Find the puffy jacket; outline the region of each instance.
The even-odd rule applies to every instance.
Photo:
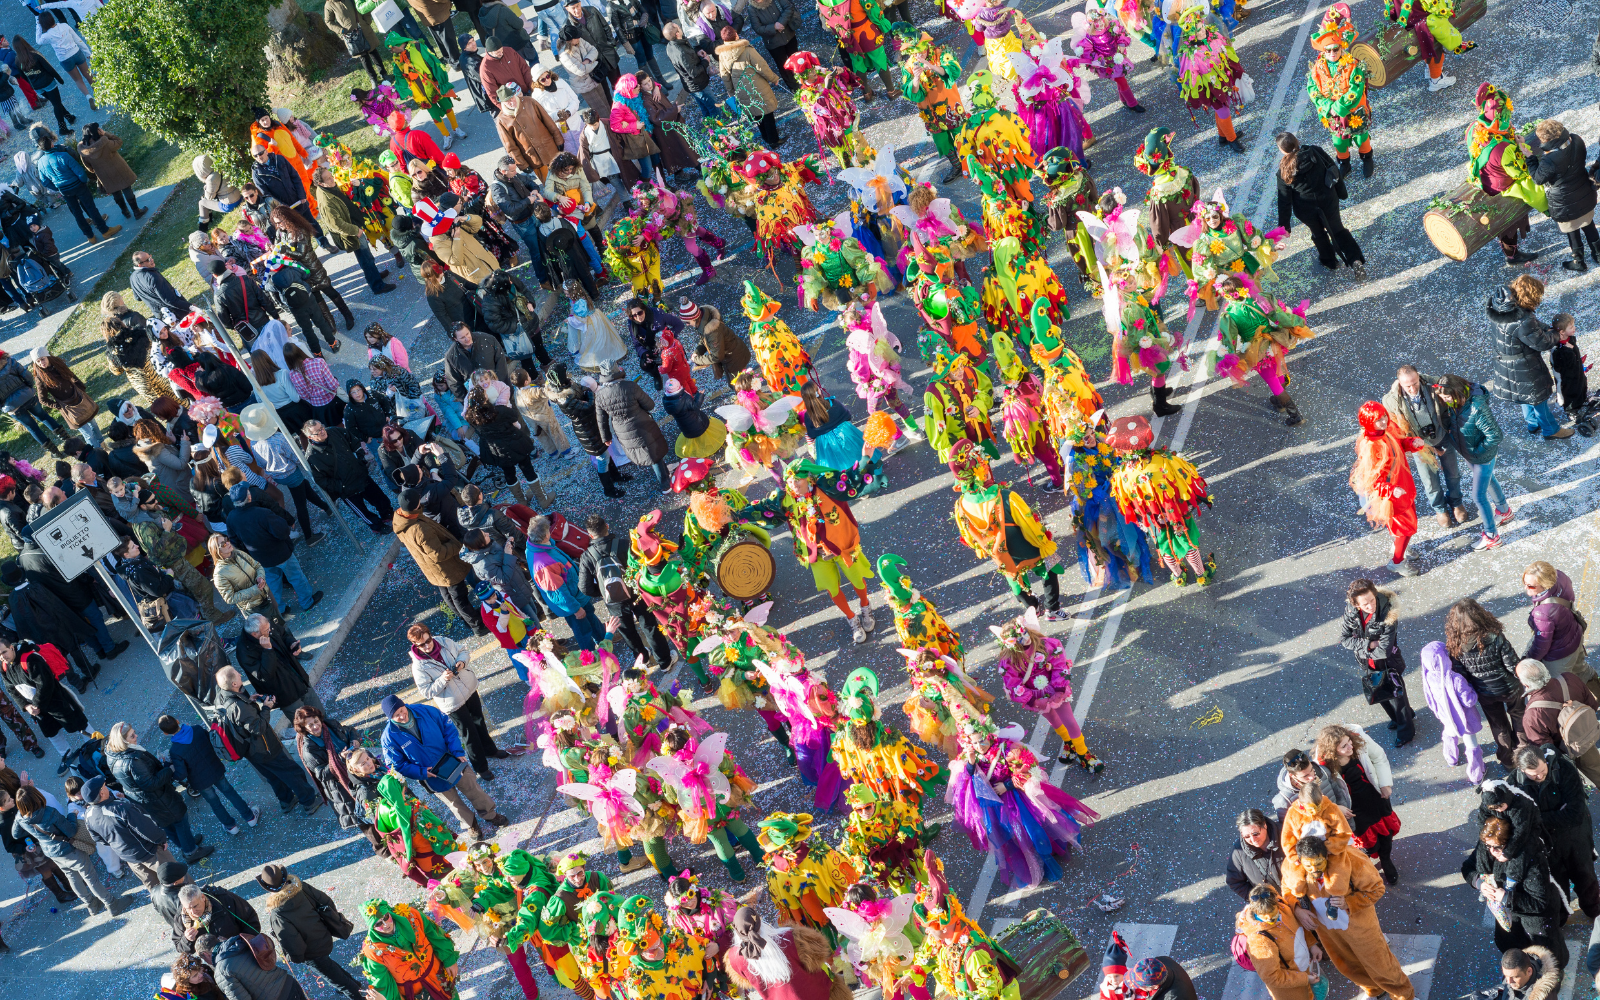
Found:
[[[1349,790],[1341,775],[1313,760],[1312,767],[1320,780],[1322,793],[1337,806],[1347,809],[1352,808]],[[1286,767],[1280,767],[1276,785],[1277,790],[1272,801],[1279,822],[1299,794],[1290,777],[1290,773]]]
[[[169,756],[174,775],[193,791],[200,791],[211,786],[226,776],[225,767],[214,751],[208,733],[186,724],[180,726],[179,731],[171,736]]]
[[[1382,661],[1390,650],[1397,647],[1398,605],[1395,593],[1379,589],[1377,593],[1377,609],[1371,620],[1363,627],[1359,610],[1351,603],[1346,604],[1342,620],[1340,645],[1351,651],[1358,662],[1364,669],[1369,659]],[[1367,644],[1374,641],[1376,645],[1369,649]]]
[[[503,339],[516,333],[520,324],[531,337],[538,329],[537,315],[530,311],[525,312],[518,308],[519,295],[523,304],[531,306],[533,297],[525,283],[516,275],[503,271],[498,271],[479,290],[483,317],[486,324],[495,335]]]
[[[303,699],[312,685],[307,672],[291,652],[293,640],[284,628],[269,621],[269,647],[262,647],[254,634],[242,631],[235,643],[235,653],[239,668],[257,693],[276,697],[278,706],[288,706]]]
[[[275,152],[269,152],[266,163],[252,163],[251,176],[254,183],[263,193],[286,207],[293,207],[307,198],[307,193],[299,174],[284,156]],[[303,216],[305,211],[297,209]]]
[[[420,781],[431,790],[437,792],[453,787],[456,782],[428,776],[427,772],[447,753],[460,758],[466,757],[457,728],[444,713],[430,705],[408,704],[408,709],[421,734],[421,739],[392,721],[385,726],[381,738],[382,754],[385,765],[408,778]],[[462,772],[457,771],[457,782]]]
[[[691,438],[697,438],[704,434],[710,425],[711,417],[695,405],[693,399],[686,391],[675,394],[663,396],[663,405],[667,416],[675,420],[682,434]]]
[[[355,379],[346,382],[347,394],[352,386],[360,386],[367,397],[366,401],[358,402],[351,400],[346,403],[343,419],[344,427],[356,441],[363,442],[381,437],[382,430],[387,418],[387,410],[376,400],[388,397],[375,397],[367,387]]]
[[[287,1000],[304,995],[298,983],[280,963],[267,970],[261,969],[249,948],[241,937],[229,936],[215,948],[213,974],[216,985],[226,1000]]]
[[[447,713],[460,709],[477,690],[478,679],[458,645],[447,637],[435,636],[435,657],[422,657],[413,649],[410,653],[413,680],[420,692],[437,708]],[[446,666],[455,666],[453,671]]]
[[[60,148],[55,147],[38,155],[35,161],[37,171],[41,179],[52,188],[64,192],[87,186],[88,177],[79,161]]]
[[[1590,691],[1584,681],[1572,672],[1568,671],[1551,677],[1550,681],[1539,689],[1527,692],[1522,724],[1522,734],[1527,742],[1556,747],[1567,753],[1567,748],[1563,741],[1559,721],[1560,708],[1566,700],[1600,710],[1600,703]],[[1536,702],[1551,702],[1557,707],[1534,707]]]
[[[632,463],[647,467],[661,460],[668,452],[668,444],[652,413],[654,402],[638,384],[625,377],[601,386],[594,398],[600,438],[604,441],[615,440]]]
[[[1258,848],[1245,844],[1241,838],[1235,842],[1227,863],[1225,875],[1227,886],[1243,899],[1248,900],[1250,892],[1256,885],[1267,884],[1277,887],[1281,887],[1281,867],[1285,857],[1281,842],[1279,823],[1268,817],[1268,838],[1264,847]]]
[[[108,340],[107,348],[110,359],[114,362],[113,369],[117,371],[139,369],[149,360],[151,342],[146,319],[141,313],[130,311],[117,317],[118,329]]]
[[[555,403],[568,418],[580,445],[588,456],[598,456],[604,454],[607,449],[606,439],[600,435],[594,393],[585,386],[573,384],[557,391],[554,397]]]
[[[227,516],[228,535],[237,547],[242,548],[264,566],[270,567],[282,565],[294,554],[293,542],[289,539],[290,527],[281,516],[269,508],[253,501],[237,507]]]
[[[1524,689],[1513,671],[1519,658],[1508,640],[1501,634],[1482,635],[1482,646],[1468,646],[1455,661],[1458,668],[1481,698],[1486,696],[1496,700],[1520,699]]]
[[[1496,458],[1502,434],[1489,402],[1488,390],[1484,386],[1474,385],[1468,403],[1452,409],[1445,408],[1451,419],[1451,443],[1472,465],[1485,465]]]
[[[702,305],[700,327],[704,352],[711,360],[712,370],[716,377],[727,380],[750,365],[752,356],[749,346],[722,319],[719,310],[712,306]]]
[[[231,559],[224,561],[214,561],[212,582],[219,595],[228,603],[248,612],[267,606],[270,592],[258,584],[258,580],[263,574],[262,564],[241,548],[235,546]]]
[[[224,690],[219,692],[219,707],[228,721],[248,742],[242,753],[248,759],[258,763],[271,758],[282,752],[282,743],[260,706],[242,691],[238,692]]]
[[[1533,182],[1544,187],[1548,202],[1548,216],[1558,223],[1574,221],[1594,211],[1597,204],[1596,185],[1587,172],[1585,143],[1578,135],[1570,133],[1552,148],[1541,150],[1537,157],[1529,156],[1529,166]]]
[[[1533,635],[1522,657],[1548,661],[1557,661],[1571,655],[1583,641],[1584,631],[1572,609],[1575,593],[1571,580],[1563,571],[1557,571],[1557,579],[1554,586],[1531,597],[1533,606],[1528,617],[1528,623]]]
[[[20,840],[25,837],[32,837],[44,855],[54,858],[70,858],[79,852],[70,840],[76,830],[77,820],[70,816],[65,816],[46,804],[26,818],[17,810],[12,825],[12,836]]]
[[[338,909],[327,894],[290,874],[284,885],[259,899],[264,926],[260,929],[273,940],[282,958],[297,964],[328,957],[332,951],[335,937],[327,921],[319,911],[325,910],[338,922]]]
[[[793,0],[771,0],[764,6],[757,2],[747,3],[742,12],[745,25],[760,36],[769,53],[774,46],[781,47],[794,42],[801,17]],[[776,27],[780,22],[783,26],[782,31]]]
[[[450,271],[466,281],[476,285],[486,281],[500,266],[498,261],[474,235],[482,229],[482,217],[466,214],[450,231],[433,236],[429,241],[429,246],[437,257]]]
[[[1553,380],[1541,353],[1551,349],[1558,341],[1554,330],[1536,318],[1533,312],[1520,306],[1508,286],[1502,286],[1491,293],[1485,306],[1490,328],[1490,346],[1495,352],[1493,394],[1506,402],[1536,404],[1549,398],[1553,389]]]
[[[503,541],[498,544],[493,542],[484,548],[476,551],[464,545],[460,553],[462,558],[473,570],[479,580],[489,583],[507,596],[520,611],[527,615],[534,615],[537,608],[529,579],[519,566],[515,557],[505,554]]]
[[[130,801],[112,796],[109,800],[88,805],[84,815],[84,823],[94,841],[107,847],[124,862],[147,864],[156,861],[160,849],[168,843],[168,836],[142,809]]]
[[[364,492],[370,480],[365,464],[355,453],[352,445],[343,428],[335,426],[326,428],[327,437],[324,442],[308,441],[305,453],[317,483],[333,497],[358,497]]]
[[[173,787],[175,772],[170,766],[164,766],[158,758],[138,746],[121,751],[106,751],[107,768],[121,785],[127,798],[141,807],[158,826],[165,828],[174,825],[188,813],[182,797]]]
[[[470,568],[458,557],[461,542],[444,527],[424,515],[409,517],[397,510],[392,521],[394,531],[418,565],[427,581],[437,587],[451,587],[465,579]]]
[[[493,417],[487,423],[475,426],[483,458],[487,462],[504,466],[509,464],[527,461],[534,450],[534,442],[518,413],[510,407],[496,405],[492,407]]]
[[[1551,747],[1546,747],[1543,756],[1548,769],[1545,781],[1536,782],[1519,768],[1510,773],[1508,781],[1531,797],[1539,810],[1543,829],[1555,838],[1569,837],[1580,832],[1585,838],[1592,823],[1588,809],[1587,795],[1577,769],[1568,759]]]

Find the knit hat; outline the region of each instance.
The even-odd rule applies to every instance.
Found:
[[[678,311],[678,316],[684,323],[692,325],[697,324],[701,316],[700,307],[686,296],[680,296],[680,303]]]
[[[414,512],[420,507],[421,492],[413,488],[404,488],[397,493],[397,506],[400,511],[408,514]]]
[[[1110,942],[1106,948],[1102,962],[1102,972],[1106,974],[1126,974],[1129,955],[1127,945],[1119,933],[1113,930]]]
[[[398,695],[391,694],[382,699],[380,706],[382,713],[386,719],[393,719],[396,712],[402,708],[407,707],[405,703]]]
[[[99,800],[100,793],[106,786],[106,779],[100,775],[95,775],[88,780],[83,787],[82,792],[83,800],[87,803],[93,803]]]
[[[247,503],[250,497],[249,490],[249,484],[245,482],[240,482],[231,487],[228,493],[229,500],[237,505]]]
[[[1131,984],[1137,988],[1146,989],[1153,988],[1161,984],[1169,974],[1163,959],[1151,957],[1143,959],[1136,965],[1130,978]]]
[[[683,393],[683,386],[678,380],[670,378],[665,381],[663,392],[666,395],[677,395]]]
[[[188,865],[180,860],[158,862],[155,868],[158,879],[162,885],[171,886],[177,884],[187,877]]]
[[[46,360],[49,356],[48,348],[42,345],[35,348],[29,355],[29,362],[32,364],[38,364]]]
[[[452,152],[446,154],[441,164],[442,167],[449,169],[457,169],[461,168],[462,164],[457,154]]]
[[[492,53],[503,48],[505,43],[500,36],[491,34],[485,41],[484,45],[485,51]]]
[[[268,864],[263,866],[260,874],[256,877],[256,881],[266,890],[273,891],[283,886],[289,875],[283,866],[276,864]]]

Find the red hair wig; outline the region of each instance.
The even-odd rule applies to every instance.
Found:
[[[1380,419],[1387,420],[1389,415],[1382,403],[1370,400],[1362,404],[1358,412],[1358,420],[1364,432],[1370,437],[1381,437],[1384,432],[1377,429],[1377,424]]]

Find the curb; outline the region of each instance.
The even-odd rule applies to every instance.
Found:
[[[376,555],[377,566],[373,566],[371,557],[366,568],[368,576],[361,588],[353,594],[347,591],[345,599],[336,612],[339,623],[338,627],[327,639],[317,653],[316,659],[308,673],[314,686],[329,666],[385,576],[388,568],[397,556],[400,546],[399,540],[390,535],[387,546]]]

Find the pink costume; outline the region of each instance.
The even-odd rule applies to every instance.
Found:
[[[639,204],[646,223],[646,239],[657,242],[675,236],[681,237],[686,251],[701,268],[701,274],[695,281],[696,286],[712,281],[716,273],[710,256],[701,243],[709,244],[716,252],[722,252],[726,242],[697,221],[692,194],[679,194],[652,182],[642,182],[633,188],[634,199]]]
[[[366,122],[381,136],[394,136],[394,131],[387,120],[395,111],[405,109],[398,94],[390,83],[382,82],[375,88],[369,91],[356,90],[351,94]],[[366,95],[360,98],[356,97],[357,93]]]
[[[1030,144],[1036,157],[1043,157],[1048,150],[1060,146],[1068,147],[1080,162],[1090,167],[1084,150],[1093,142],[1092,130],[1081,108],[1089,99],[1089,87],[1073,70],[1061,52],[1062,40],[1057,38],[1030,52],[1012,52],[1009,57],[1018,74],[1012,86],[1019,116],[1028,130]]]
[[[909,410],[899,394],[903,390],[909,393],[912,387],[902,378],[901,343],[888,329],[880,307],[875,301],[865,315],[854,309],[846,313],[849,317],[847,343],[849,354],[848,367],[859,397],[866,401],[868,412],[873,413],[887,406],[909,421]]]
[[[837,718],[834,708],[838,700],[823,678],[813,675],[803,662],[784,661],[779,666],[760,661],[757,665],[768,684],[770,696],[790,726],[790,740],[802,781],[816,788],[814,803],[819,810],[831,812],[842,797],[844,784],[840,770],[831,753],[831,742]]]
[[[1060,456],[1053,446],[1042,412],[1042,389],[1036,375],[1029,371],[1014,385],[1006,384],[1002,391],[1002,421],[1004,435],[1011,448],[1020,468],[1026,462],[1036,462],[1044,466],[1055,490],[1063,489],[1063,474]]]
[[[1076,52],[1079,62],[1101,79],[1112,79],[1122,102],[1129,109],[1140,109],[1125,76],[1131,65],[1126,53],[1132,38],[1119,19],[1107,11],[1104,0],[1087,0],[1085,11],[1073,14],[1069,42]]]

